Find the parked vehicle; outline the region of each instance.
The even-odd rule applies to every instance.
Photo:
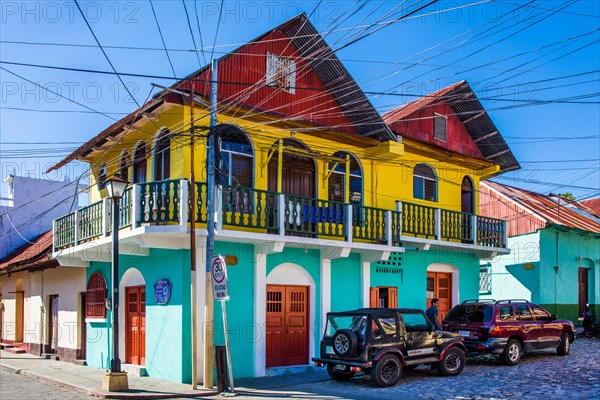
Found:
[[[597,337],[595,338],[600,338],[600,321],[596,320],[596,316],[594,315],[589,307],[589,304],[587,304],[582,314],[583,317],[582,326],[584,330],[583,335],[588,338]]]
[[[541,307],[526,300],[512,300],[469,300],[455,306],[445,317],[442,324],[445,330],[459,333],[465,338],[465,342],[468,352],[499,354],[502,362],[507,365],[514,365],[518,363],[523,353],[528,351],[547,348],[556,348],[559,355],[564,356],[569,353],[570,345],[575,339],[573,322],[566,320],[559,320],[553,315]]]
[[[342,312],[328,312],[325,330],[320,346],[320,358],[312,358],[318,366],[326,366],[331,378],[338,381],[348,380],[358,373],[369,374],[373,384],[384,387],[394,385],[400,377],[403,369],[411,369],[421,364],[429,364],[436,368],[441,375],[451,376],[460,374],[464,367],[466,358],[465,353],[466,349],[463,343],[464,338],[459,334],[435,330],[421,309],[400,309],[374,308]]]

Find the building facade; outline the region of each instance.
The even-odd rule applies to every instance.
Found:
[[[429,298],[441,297],[445,312],[458,302],[478,296],[480,260],[507,253],[504,221],[477,215],[477,189],[481,180],[519,166],[499,134],[493,134],[469,121],[448,116],[443,127],[432,118],[422,139],[400,130],[412,117],[412,112],[380,116],[305,15],[298,16],[218,60],[216,127],[210,129],[211,65],[156,95],[140,109],[106,129],[53,168],[58,168],[75,159],[90,163],[93,173],[91,205],[54,221],[54,256],[62,263],[85,267],[90,314],[85,316],[87,336],[102,339],[86,342],[86,360],[90,366],[107,368],[110,358],[110,314],[102,307],[110,282],[111,215],[104,185],[108,176],[117,175],[133,183],[121,201],[120,226],[120,322],[123,363],[142,367],[148,375],[175,381],[191,382],[192,308],[197,318],[197,331],[213,333],[215,346],[223,343],[223,324],[216,301],[214,319],[205,314],[205,257],[207,213],[206,139],[209,132],[218,136],[221,154],[216,171],[217,189],[215,253],[237,257],[237,263],[228,267],[230,301],[226,302],[234,377],[264,376],[282,367],[306,366],[317,352],[326,312],[362,307],[426,307]],[[469,103],[471,118],[484,110],[464,81],[445,92],[431,95],[437,101],[410,105],[417,113],[441,104],[446,111]],[[190,222],[196,221],[196,272],[191,272]],[[504,157],[481,151],[485,140],[492,140]],[[433,132],[449,134],[442,145],[427,142]],[[203,369],[204,346],[198,341],[198,369]],[[469,151],[453,147],[454,135],[466,144]],[[191,301],[192,282],[197,288],[197,302]],[[192,165],[196,182],[190,183]]]

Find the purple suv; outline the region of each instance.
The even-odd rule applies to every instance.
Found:
[[[499,354],[502,362],[507,365],[514,365],[518,363],[524,351],[528,351],[549,348],[556,348],[559,355],[564,356],[569,353],[570,345],[575,339],[573,322],[566,320],[559,320],[553,315],[541,307],[526,300],[516,300],[467,300],[456,306],[445,317],[442,324],[444,330],[458,333],[464,336],[466,349],[471,352]]]

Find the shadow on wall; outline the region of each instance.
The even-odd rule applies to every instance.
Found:
[[[531,295],[531,301],[535,303],[540,303],[540,273],[539,269],[540,267],[539,263],[520,263],[518,264],[508,265],[505,267],[507,272],[521,283],[524,287],[530,291]]]

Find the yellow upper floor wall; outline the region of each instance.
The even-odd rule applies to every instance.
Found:
[[[470,178],[475,189],[473,203],[475,208],[478,203],[477,190],[480,180],[497,171],[498,167],[488,162],[447,152],[419,142],[404,139],[402,143],[385,143],[336,131],[307,129],[295,123],[293,128],[283,127],[281,121],[277,122],[266,117],[260,120],[234,117],[230,114],[218,114],[218,123],[236,125],[248,135],[253,149],[254,175],[253,179],[255,189],[268,190],[269,157],[276,153],[278,139],[288,138],[304,144],[310,151],[310,156],[316,166],[316,198],[328,199],[328,178],[333,154],[342,150],[353,154],[360,162],[363,184],[362,192],[363,205],[389,209],[395,209],[397,200],[457,211],[461,211],[461,185],[466,175]],[[125,151],[129,161],[128,180],[132,181],[132,170],[131,165],[135,148],[144,141],[146,147],[146,180],[155,181],[154,171],[156,142],[165,129],[171,133],[170,158],[170,179],[190,178],[191,163],[190,134],[190,107],[172,104],[163,112],[136,125],[109,147],[90,157],[93,174],[90,180],[90,201],[94,202],[105,196],[105,189],[99,190],[97,185],[101,166],[106,164],[106,177],[118,174],[121,160]],[[195,108],[196,128],[194,159],[195,181],[206,181],[206,137],[209,120],[207,109]],[[420,200],[413,197],[413,172],[417,164],[425,164],[433,169],[437,183],[437,201]]]

